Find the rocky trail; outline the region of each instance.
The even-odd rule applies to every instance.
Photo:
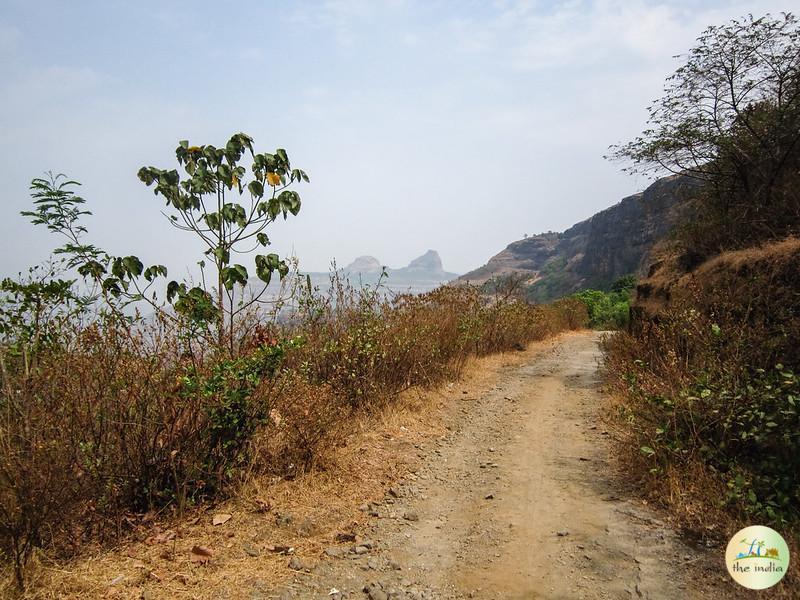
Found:
[[[322,559],[312,565],[295,556],[288,564],[296,572],[291,582],[278,591],[270,590],[259,597],[300,598],[439,599],[474,598],[494,599],[565,598],[607,599],[626,598],[720,598],[730,593],[719,548],[699,549],[686,546],[656,513],[623,489],[609,461],[610,436],[599,417],[603,406],[597,371],[600,354],[597,333],[585,332],[563,336],[520,364],[504,367],[490,388],[463,392],[449,409],[447,434],[415,448],[421,465],[387,490],[384,500],[359,507],[370,518],[353,539],[344,538],[324,550]]]

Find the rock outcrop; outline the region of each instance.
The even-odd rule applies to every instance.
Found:
[[[375,257],[369,256],[361,256],[356,258],[353,262],[346,266],[343,270],[348,273],[380,273],[382,268],[381,263]]]

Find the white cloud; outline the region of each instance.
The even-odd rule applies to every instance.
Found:
[[[461,17],[450,22],[450,30],[456,46],[466,53],[483,52],[502,53],[507,63],[519,69],[532,71],[596,65],[613,60],[624,60],[629,68],[631,60],[660,61],[687,49],[706,25],[751,12],[766,12],[774,2],[765,2],[728,4],[723,8],[706,8],[691,4],[621,0],[571,0],[547,4],[518,0],[498,3],[499,11],[491,17]]]

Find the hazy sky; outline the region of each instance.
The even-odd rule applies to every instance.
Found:
[[[430,248],[439,250],[447,270],[465,273],[526,233],[561,230],[645,187],[647,180],[630,178],[602,158],[609,144],[629,139],[643,128],[647,104],[660,94],[664,78],[677,67],[673,55],[685,52],[705,26],[743,15],[790,10],[788,2],[740,2],[562,1],[374,0],[191,2],[2,0],[0,7],[0,179],[4,182],[0,230],[4,243],[0,271],[5,276],[45,258],[57,241],[26,223],[17,213],[29,206],[28,182],[48,169],[79,179],[94,215],[88,222],[92,240],[115,254],[136,253],[147,262],[164,262],[174,275],[198,260],[198,246],[187,234],[171,229],[159,212],[163,205],[135,176],[139,166],[175,167],[173,151],[179,139],[223,145],[232,132],[251,134],[261,152],[285,146],[294,164],[308,171],[312,182],[300,188],[304,205],[299,217],[277,224],[269,235],[280,254],[295,252],[306,270],[325,270],[333,256],[342,264],[367,253],[396,268]]]

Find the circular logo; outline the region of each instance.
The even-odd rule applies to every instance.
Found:
[[[768,527],[762,526],[749,526],[736,533],[727,545],[725,557],[728,571],[732,578],[739,584],[749,589],[758,590],[768,588],[778,583],[787,572],[789,564],[789,550],[787,544],[780,534]]]

